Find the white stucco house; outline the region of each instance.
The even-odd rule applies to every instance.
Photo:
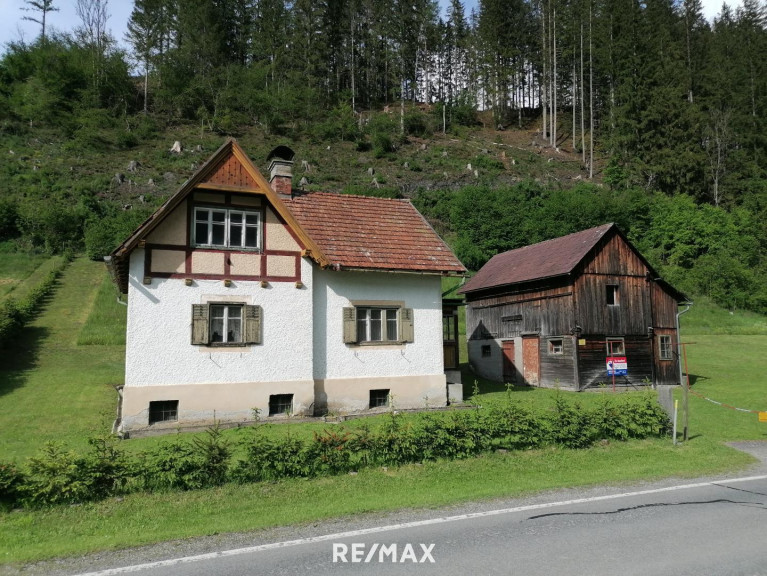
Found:
[[[297,194],[291,187],[292,150],[278,146],[269,156],[271,177],[268,183],[237,143],[230,139],[172,196],[106,259],[112,278],[128,302],[125,384],[122,388],[119,429],[125,434],[167,426],[250,421],[256,408],[262,418],[362,411],[384,405],[391,396],[400,409],[445,405],[447,397],[443,358],[443,323],[440,276],[466,273],[460,262],[409,201],[315,192]]]

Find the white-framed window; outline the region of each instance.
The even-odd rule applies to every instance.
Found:
[[[356,309],[357,315],[357,342],[379,342],[386,341],[390,342],[399,340],[398,321],[398,308],[372,308],[360,307]]]
[[[409,342],[413,342],[414,337],[413,324],[413,309],[385,305],[379,306],[367,305],[363,306],[343,308],[343,341],[348,344],[369,344],[373,343],[390,344]]]
[[[248,305],[241,303],[226,303],[213,302],[205,304],[196,304],[192,306],[192,345],[221,346],[242,346],[254,344],[261,344],[262,322],[262,310],[260,306]]]
[[[659,355],[659,360],[672,360],[673,358],[672,337],[669,335],[658,335]]]
[[[548,339],[548,353],[551,355],[563,355],[563,338],[557,338],[553,339]]]
[[[250,249],[254,250],[261,248],[261,213],[257,211],[206,207],[194,207],[193,246],[204,247]]]
[[[614,338],[612,339],[607,339],[607,355],[610,357],[625,356],[625,346],[623,338]]]
[[[225,304],[221,305],[213,304],[210,307],[210,343],[237,344],[243,342],[243,305],[231,305]]]

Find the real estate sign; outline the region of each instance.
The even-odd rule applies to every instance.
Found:
[[[606,357],[607,376],[623,376],[627,375],[627,360],[625,356],[623,357]]]

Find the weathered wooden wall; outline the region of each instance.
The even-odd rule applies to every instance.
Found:
[[[680,377],[677,353],[678,341],[675,329],[655,329],[654,336],[655,380],[656,384],[667,385],[674,385],[679,383]],[[660,360],[659,337],[662,335],[667,335],[671,337],[673,356],[672,360]]]
[[[575,379],[574,348],[574,338],[568,335],[562,336],[563,346],[563,354],[559,355],[549,353],[549,342],[550,338],[542,337],[540,343],[540,385],[546,387],[554,387],[558,386],[567,387],[573,387]]]
[[[556,335],[569,334],[574,327],[574,321],[572,301],[572,288],[568,285],[515,293],[509,293],[484,297],[473,300],[467,308],[466,332],[469,339],[480,339],[493,338],[504,339],[517,337],[524,333],[538,333],[542,335]]]
[[[578,345],[578,367],[579,381],[581,389],[601,383],[612,385],[612,377],[607,375],[606,360],[608,355],[605,341],[608,335],[600,334],[598,335],[581,335],[579,339],[586,340],[585,345]],[[624,340],[628,371],[627,377],[616,376],[616,383],[622,385],[629,382],[639,386],[646,380],[652,381],[653,371],[652,351],[653,339],[643,336],[625,336]]]

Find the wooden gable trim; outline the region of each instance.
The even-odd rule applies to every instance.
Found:
[[[289,210],[235,140],[229,138],[190,179],[131,234],[112,254],[117,264],[131,252],[150,233],[195,189],[206,189],[235,192],[265,196],[289,228],[293,230],[307,249],[306,254],[323,267],[327,267],[331,264],[320,248],[300,225]],[[257,188],[253,189],[236,186],[228,186],[205,182],[218,167],[223,160],[230,154],[236,158],[256,183]]]

